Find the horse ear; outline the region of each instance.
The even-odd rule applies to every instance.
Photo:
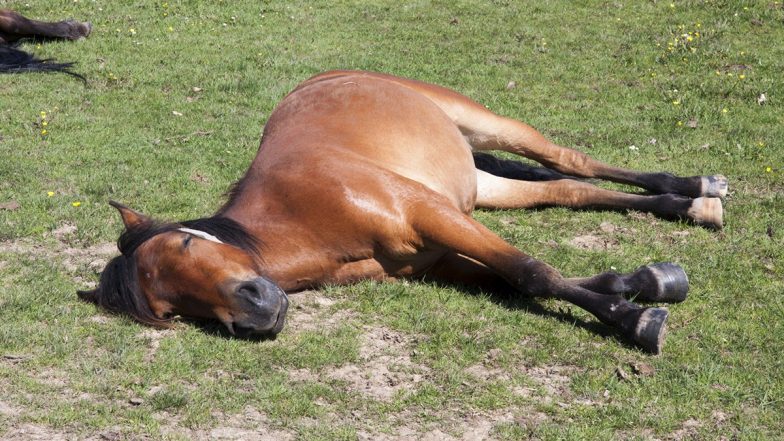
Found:
[[[109,201],[109,204],[115,208],[119,211],[126,229],[130,230],[139,225],[146,222],[151,221],[148,217],[122,204],[115,201]]]
[[[94,289],[94,290],[83,291],[81,290],[77,291],[77,294],[80,299],[86,302],[91,303],[97,304],[97,297],[98,289]]]

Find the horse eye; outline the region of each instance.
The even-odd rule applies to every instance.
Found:
[[[185,238],[183,240],[183,248],[187,248],[190,244],[192,239],[192,237],[190,234],[186,234]]]

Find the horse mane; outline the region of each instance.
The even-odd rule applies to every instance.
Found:
[[[38,59],[33,55],[17,48],[16,44],[11,45],[0,45],[0,73],[39,72],[55,71],[64,73],[78,78],[86,83],[85,77],[69,70],[74,66],[74,62],[57,63],[50,59]]]
[[[161,328],[170,327],[170,320],[162,319],[155,316],[139,286],[136,263],[133,256],[120,255],[110,261],[102,273],[99,284],[97,289],[92,291],[78,291],[78,295],[82,300],[93,303],[102,308],[115,313],[126,314],[142,323]]]
[[[98,287],[91,291],[78,291],[79,298],[115,313],[127,314],[142,323],[161,328],[170,326],[170,320],[156,317],[140,288],[138,277],[135,253],[139,246],[156,235],[175,230],[183,227],[200,230],[215,236],[223,242],[240,248],[260,258],[263,245],[261,241],[253,236],[239,223],[231,219],[219,216],[174,223],[160,223],[148,221],[129,229],[124,230],[118,240],[117,245],[121,254],[110,261],[102,273]]]

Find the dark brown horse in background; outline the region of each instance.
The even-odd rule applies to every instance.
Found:
[[[376,73],[338,71],[321,74],[302,83],[279,104],[265,127],[259,151],[246,174],[232,189],[228,202],[212,217],[178,223],[157,223],[138,212],[114,202],[126,227],[118,242],[121,253],[106,266],[97,289],[80,292],[81,298],[151,325],[166,326],[174,315],[219,319],[233,335],[276,334],[282,330],[289,301],[285,293],[328,284],[347,284],[363,279],[385,280],[421,276],[482,286],[505,284],[523,295],[564,299],[585,309],[651,353],[660,352],[668,310],[659,307],[643,308],[624,299],[628,295],[642,301],[668,302],[685,300],[689,282],[680,266],[668,263],[643,266],[631,274],[606,273],[582,279],[563,278],[554,268],[519,251],[470,216],[475,207],[522,208],[549,205],[641,210],[667,218],[682,218],[716,229],[722,226],[722,200],[728,185],[723,176],[679,177],[664,173],[642,173],[608,166],[572,149],[555,145],[526,124],[494,114],[468,98],[438,86]],[[526,156],[556,170],[544,182],[513,179],[519,164],[471,154],[483,150],[501,150]],[[576,179],[557,179],[560,173],[587,178],[599,178],[642,187],[652,195],[629,194],[602,189]]]
[[[16,45],[19,40],[29,38],[45,40],[50,39],[62,39],[75,40],[86,37],[90,34],[92,28],[90,23],[84,23],[72,20],[56,22],[42,22],[29,19],[11,10],[0,9],[0,73],[10,73],[36,71],[60,71],[79,78],[85,81],[84,77],[69,70],[74,63],[56,63],[48,59],[44,60],[39,59],[28,53],[17,48]]]

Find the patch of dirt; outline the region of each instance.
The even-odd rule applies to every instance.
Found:
[[[616,247],[619,243],[618,236],[631,236],[637,234],[637,229],[624,227],[616,225],[610,222],[605,221],[600,224],[598,231],[588,233],[575,237],[567,243],[576,248],[587,250],[596,251],[608,250]]]
[[[353,390],[380,400],[388,400],[401,391],[412,391],[425,377],[429,371],[428,367],[412,362],[410,355],[410,347],[411,337],[383,327],[365,327],[359,352],[360,360],[358,365],[350,364],[338,368],[328,374],[329,378],[345,381],[349,386]]]
[[[241,413],[221,418],[223,423],[214,428],[195,430],[185,429],[175,421],[168,426],[163,428],[162,432],[166,435],[184,436],[189,439],[196,440],[232,440],[255,441],[286,441],[295,439],[295,434],[281,429],[272,429],[269,417],[252,407],[248,406]]]
[[[669,440],[678,441],[686,439],[697,439],[698,430],[702,425],[700,421],[690,418],[683,422],[680,428],[668,435],[665,439]]]
[[[150,363],[155,360],[155,356],[162,340],[175,335],[175,330],[171,329],[146,329],[135,336],[139,339],[146,341],[148,348],[143,358],[145,363]]]
[[[13,417],[18,416],[21,412],[20,410],[4,401],[0,400],[0,415],[8,417]]]
[[[289,294],[290,305],[286,320],[286,329],[291,332],[316,331],[332,329],[349,320],[353,317],[353,312],[344,310],[336,311],[332,311],[330,307],[336,303],[336,301],[325,296],[320,291],[302,291],[304,292]]]
[[[345,382],[349,390],[380,400],[388,400],[401,391],[411,391],[424,380],[429,371],[427,367],[413,362],[410,358],[412,337],[383,327],[369,327],[363,327],[362,340],[359,350],[359,361],[341,366],[323,374],[314,372],[306,368],[286,371],[292,381],[305,381],[310,382],[319,381],[324,378]]]
[[[607,250],[613,248],[618,244],[617,240],[610,238],[606,238],[593,234],[587,234],[575,237],[568,242],[571,246],[580,249],[594,251]]]
[[[107,242],[86,247],[73,244],[77,228],[74,224],[66,223],[48,233],[57,240],[52,243],[40,243],[27,238],[0,242],[0,254],[22,255],[51,262],[61,267],[67,272],[73,274],[85,267],[97,274],[102,271],[110,258],[118,253],[115,242]],[[84,282],[81,277],[74,275],[74,281],[91,288],[95,286],[95,281]],[[6,261],[0,257],[0,266],[5,266]]]
[[[510,369],[503,369],[495,365],[490,354],[485,361],[466,368],[464,372],[469,374],[481,382],[496,381],[509,381],[513,378],[510,373],[523,373],[544,392],[544,399],[549,401],[553,400],[563,407],[568,407],[572,404],[597,404],[589,400],[574,400],[569,385],[572,377],[579,369],[575,367],[557,365],[541,367],[531,367],[521,366]],[[514,386],[511,390],[514,394],[525,397],[538,395],[535,388],[523,386]]]
[[[44,426],[33,424],[26,424],[12,428],[2,435],[2,439],[8,441],[15,441],[19,440],[32,441],[63,441],[77,439],[76,434],[59,431]]]
[[[363,430],[358,432],[358,440],[379,440],[384,441],[405,440],[440,441],[454,441],[463,440],[468,441],[493,439],[492,433],[497,425],[511,423],[519,426],[532,428],[548,418],[542,412],[534,412],[504,409],[488,412],[472,412],[466,415],[460,410],[452,409],[453,415],[438,423],[431,423],[417,424],[410,415],[396,418],[400,423],[395,425],[394,433],[382,433]]]

